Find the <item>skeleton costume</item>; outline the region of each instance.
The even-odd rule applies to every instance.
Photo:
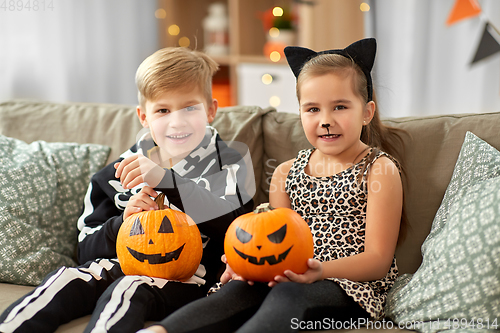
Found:
[[[131,196],[138,193],[145,184],[140,185],[132,189],[124,189],[115,175],[114,164],[133,154],[143,154],[149,157],[158,148],[147,133],[135,145],[92,177],[84,202],[82,214],[78,221],[78,255],[79,267],[62,267],[48,275],[40,286],[11,305],[0,317],[0,332],[53,332],[60,325],[82,316],[93,314],[85,332],[135,332],[143,327],[147,320],[160,320],[181,306],[206,295],[209,287],[217,281],[221,266],[220,258],[223,253],[223,241],[226,229],[237,216],[253,209],[252,188],[244,185],[254,183],[249,154],[241,154],[223,142],[214,127],[207,126],[204,139],[189,155],[166,171],[165,176],[156,190],[166,194],[166,205],[189,214],[197,224],[202,235],[203,255],[200,266],[194,276],[186,282],[180,282],[142,276],[124,276],[116,256],[116,238],[123,219],[123,212]]]

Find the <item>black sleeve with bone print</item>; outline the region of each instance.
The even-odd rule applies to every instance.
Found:
[[[251,190],[247,191],[244,184],[248,182],[249,173],[252,178],[254,174],[248,170],[249,163],[244,161],[241,154],[226,145],[215,132],[213,150],[200,147],[171,169],[166,171],[165,177],[155,190],[165,192],[170,207],[186,212],[198,224],[204,243],[205,253],[208,248],[217,249],[211,258],[218,261],[222,252],[224,235],[228,226],[237,216],[251,211],[253,204],[251,197]],[[136,144],[116,161],[108,165],[92,177],[84,202],[83,212],[78,221],[78,261],[82,263],[99,258],[116,258],[115,248],[118,231],[123,221],[123,212],[130,197],[140,191],[144,184],[131,189],[124,189],[115,175],[114,164],[133,154],[139,153],[140,147]],[[212,244],[207,248],[208,239]]]

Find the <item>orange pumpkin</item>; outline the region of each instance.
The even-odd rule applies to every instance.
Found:
[[[234,220],[227,230],[225,237],[224,248],[228,264],[234,272],[248,280],[266,282],[273,280],[276,275],[282,275],[286,269],[302,275],[308,268],[307,260],[313,257],[314,246],[311,232],[307,224],[297,212],[287,208],[278,208],[274,209],[266,203],[257,207],[256,211],[239,216]]]
[[[160,209],[151,211],[145,211],[129,216],[121,226],[117,238],[116,248],[118,259],[125,275],[142,275],[180,281],[189,279],[196,271],[200,263],[203,251],[201,238],[199,230],[194,221],[186,214],[178,211],[163,207],[164,195],[162,192],[155,200]]]

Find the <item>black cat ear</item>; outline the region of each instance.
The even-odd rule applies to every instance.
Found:
[[[355,63],[359,65],[363,71],[370,72],[373,68],[377,47],[375,38],[367,38],[355,42],[345,48],[346,53],[353,59]]]
[[[373,87],[371,75],[371,71],[373,67],[377,48],[376,41],[374,38],[367,38],[355,42],[344,49],[345,51],[362,70],[366,77],[367,81],[368,101],[371,101],[373,98]]]
[[[290,67],[296,78],[297,78],[304,64],[310,59],[316,56],[317,54],[316,52],[307,48],[292,46],[287,46],[284,50],[285,55],[288,63]]]

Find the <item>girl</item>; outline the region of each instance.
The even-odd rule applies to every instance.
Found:
[[[376,110],[370,73],[374,62],[376,43],[374,39],[363,39],[344,49],[317,52],[299,47],[287,47],[284,52],[297,80],[297,92],[300,108],[300,116],[306,137],[315,148],[300,151],[297,157],[278,166],[272,177],[270,192],[270,204],[275,207],[288,207],[299,213],[309,225],[313,234],[315,245],[314,259],[308,261],[309,270],[302,274],[287,271],[268,284],[245,282],[228,267],[220,280],[226,285],[209,297],[195,301],[169,316],[159,325],[149,329],[155,332],[231,332],[291,332],[306,328],[308,324],[318,320],[327,325],[316,329],[334,328],[336,322],[383,317],[383,308],[387,293],[397,276],[397,269],[394,255],[402,219],[403,191],[398,162],[384,150],[393,153],[394,147],[388,142],[388,136],[400,137],[395,130],[383,126]]]

